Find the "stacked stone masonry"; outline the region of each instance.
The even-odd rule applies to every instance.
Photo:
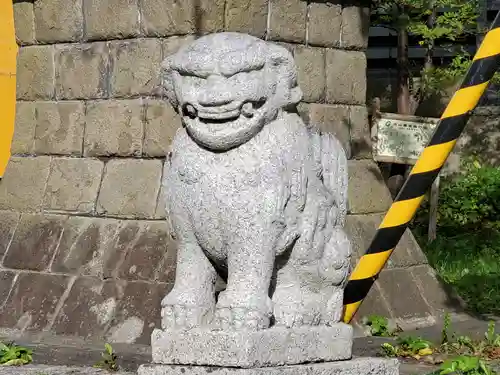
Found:
[[[365,250],[391,201],[377,166],[371,159],[367,112],[365,105],[366,85],[365,77],[368,9],[358,4],[287,0],[38,0],[14,2],[16,34],[20,46],[17,76],[17,115],[11,160],[0,186],[0,327],[44,334],[66,335],[101,341],[148,344],[151,331],[159,325],[159,302],[174,281],[176,250],[168,231],[160,183],[168,147],[180,123],[179,117],[163,99],[158,72],[162,59],[200,34],[225,30],[245,32],[285,45],[295,56],[304,98],[298,109],[305,120],[339,136],[350,157],[349,217],[346,225],[358,256]],[[423,286],[437,283],[412,235],[408,231],[359,316],[375,312],[410,322],[431,320],[446,302],[446,295],[425,296]]]

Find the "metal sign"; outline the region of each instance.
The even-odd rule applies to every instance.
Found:
[[[378,162],[405,164],[414,165],[422,151],[428,143],[440,119],[384,113],[378,113],[377,118],[374,119],[372,129],[372,147],[373,159]]]

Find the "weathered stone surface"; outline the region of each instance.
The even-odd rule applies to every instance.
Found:
[[[82,153],[82,147],[85,124],[85,103],[77,101],[66,101],[62,102],[39,102],[35,104],[36,124],[34,149],[37,154],[50,154],[71,155],[80,156]]]
[[[52,264],[51,271],[56,272],[87,275],[104,278],[112,277],[122,254],[126,249],[128,243],[133,237],[127,235],[127,233],[117,232],[120,227],[120,221],[113,219],[106,219],[74,216],[67,219],[64,228],[64,232],[61,238],[57,253]]]
[[[363,318],[367,317],[371,315],[376,315],[391,318],[390,307],[385,299],[380,292],[380,289],[377,282],[372,286],[366,298],[363,301],[361,305],[354,318],[354,322],[362,323]]]
[[[384,212],[388,209],[392,202],[392,198],[388,190],[378,167],[372,160],[351,160],[349,163],[349,183],[348,187],[349,195],[349,212],[353,214]]]
[[[347,209],[347,161],[345,153],[337,138],[327,133],[310,133],[295,111],[288,110],[300,101],[302,95],[297,83],[293,57],[287,49],[248,35],[231,33],[218,33],[200,38],[162,63],[165,94],[173,106],[183,105],[182,117],[183,127],[175,137],[164,182],[168,210],[179,244],[174,291],[162,300],[162,325],[163,329],[215,326],[219,328],[252,331],[271,327],[329,326],[340,321],[343,309],[342,293],[349,271],[350,247],[349,240],[342,229]],[[214,284],[217,274],[223,277],[228,272],[228,288],[216,298]],[[290,258],[275,258],[280,252],[292,247]],[[282,218],[282,222],[276,226],[275,215]],[[209,80],[201,81],[199,75],[208,76]],[[270,302],[269,291],[271,285],[274,290]],[[332,191],[332,196],[317,192]],[[279,269],[271,283],[275,267]],[[322,230],[327,222],[330,230]],[[179,311],[186,311],[186,319]],[[326,222],[317,221],[322,216]]]
[[[147,36],[166,36],[193,33],[195,32],[199,34],[217,32],[222,31],[224,27],[224,0],[189,0],[181,2],[174,0],[161,1],[157,0],[145,0],[140,3],[143,17],[142,21],[142,25],[144,32]]]
[[[54,95],[54,50],[53,46],[29,46],[20,48],[17,58],[16,93],[18,99],[25,100],[43,100],[52,99]]]
[[[116,216],[144,218],[152,218],[155,212],[157,199],[160,187],[160,183],[162,171],[162,162],[159,160],[126,160],[116,159],[108,162],[105,168],[105,173],[97,205],[97,212],[101,214],[106,214]]]
[[[165,188],[162,183],[160,188],[160,192],[159,194],[155,212],[155,219],[164,219],[167,217],[166,206]],[[165,175],[167,172],[164,170],[163,174]]]
[[[175,280],[176,269],[177,251],[177,243],[173,239],[171,235],[171,231],[170,230],[167,232],[168,236],[166,249],[163,253],[163,258],[160,263],[156,270],[155,277],[156,281],[169,284],[173,284]],[[224,289],[220,289],[221,292]],[[216,287],[217,289],[217,282]]]
[[[298,82],[303,91],[303,101],[308,102],[319,102],[323,100],[325,92],[325,56],[324,49],[318,48],[298,47],[294,49],[294,55],[297,66],[298,74]]]
[[[372,152],[371,136],[366,106],[350,106],[349,110],[350,128],[351,146],[352,156],[357,159],[367,159],[371,158]]]
[[[325,2],[312,2],[309,6],[308,39],[308,44],[329,47],[340,47],[341,21],[342,21],[342,8],[341,4]]]
[[[137,281],[128,283],[124,291],[124,297],[119,302],[112,325],[107,334],[107,341],[113,343],[123,343],[150,344],[150,339],[152,331],[160,326],[160,305],[159,301],[169,292],[172,286],[169,284],[153,284]]]
[[[68,335],[73,335],[85,338],[101,338],[109,324],[113,319],[116,307],[123,292],[123,285],[120,285],[120,281],[112,280],[100,280],[95,278],[85,277],[79,277],[74,283],[68,296],[58,315],[52,328],[52,331],[57,334]]]
[[[224,22],[225,0],[195,0],[195,29],[196,33],[201,34],[220,32],[224,30]]]
[[[142,27],[146,36],[166,36],[193,33],[195,30],[195,0],[189,0],[180,2],[176,0],[144,0],[140,3],[142,15]]]
[[[196,37],[193,35],[189,35],[185,36],[173,36],[168,38],[162,39],[162,48],[163,58],[167,57],[173,54],[179,50],[183,45],[188,44],[194,41]]]
[[[260,37],[266,36],[268,12],[268,0],[226,0],[225,19],[225,27],[226,31],[232,31],[246,33]]]
[[[156,279],[157,269],[161,269],[163,265],[162,262],[166,254],[175,252],[175,246],[172,242],[169,235],[166,221],[146,221],[139,223],[140,231],[137,235],[134,243],[129,249],[119,270],[118,275],[119,278],[130,280],[139,280],[152,281]],[[169,272],[171,275],[162,275],[163,281],[173,283],[173,264],[171,264],[168,269],[158,271],[164,273]]]
[[[342,23],[341,34],[342,48],[353,49],[366,49],[368,44],[368,37],[370,25],[370,9],[366,7],[352,6],[345,6],[342,10]]]
[[[16,115],[13,140],[11,144],[11,152],[13,155],[18,154],[29,154],[33,152],[36,121],[35,113],[36,106],[36,102],[22,102],[18,101],[16,104]]]
[[[299,102],[297,106],[297,111],[299,115],[306,125],[309,125],[310,123],[310,113],[309,115],[310,109],[310,104],[302,102]]]
[[[434,270],[427,264],[414,267],[411,268],[411,273],[426,301],[430,306],[435,315],[443,315],[447,312],[452,311],[456,309],[460,310],[460,302],[451,293],[447,293],[443,282],[439,280]]]
[[[25,272],[20,274],[15,283],[9,297],[0,314],[0,326],[5,327],[14,327],[18,329],[30,331],[40,331],[50,324],[55,315],[57,306],[60,299],[68,286],[69,277],[61,275],[55,275]]]
[[[278,40],[294,42],[304,42],[306,35],[306,25],[307,3],[300,0],[271,0],[270,36],[271,40]]]
[[[86,116],[86,129],[84,143],[84,156],[110,156],[114,155],[125,156],[138,156],[141,154],[143,133],[143,125],[142,121],[143,107],[141,100],[137,100],[105,101],[88,102]]]
[[[23,214],[21,217],[13,238],[3,262],[4,267],[17,269],[43,271],[48,268],[59,243],[64,226],[65,216],[59,216],[32,214]]]
[[[309,120],[311,124],[317,126],[321,131],[328,132],[335,135],[341,143],[349,159],[351,154],[350,135],[349,106],[343,105],[325,105],[312,103],[309,107]]]
[[[11,157],[8,165],[0,184],[0,210],[5,209],[18,210],[24,212],[37,211],[41,208],[43,196],[47,179],[49,173],[50,157],[44,156],[39,157]]]
[[[34,11],[32,2],[19,2],[13,4],[14,16],[15,30],[16,40],[20,45],[33,44],[35,41],[35,30]]]
[[[386,299],[393,312],[393,317],[404,320],[407,325],[418,325],[419,321],[433,320],[431,313],[430,308],[426,302],[422,297],[420,292],[410,272],[406,269],[393,269],[382,271],[378,280],[379,284]]]
[[[2,271],[4,270],[0,271],[0,307],[3,306],[9,296],[10,293],[12,288],[12,284],[16,275],[14,272],[10,271]]]
[[[111,70],[111,84],[110,95],[114,97],[127,97],[141,95],[150,95],[154,88],[158,87],[160,83],[159,73],[162,56],[161,43],[159,39],[135,39],[131,40],[110,42]]]
[[[68,41],[77,41],[81,39],[83,35],[83,25],[82,0],[39,0],[34,2],[35,23],[36,37],[37,41],[42,42],[51,42],[49,43]]]
[[[13,234],[17,227],[20,218],[20,214],[16,212],[6,211],[0,211],[0,259],[2,258],[10,244]]]
[[[136,0],[84,0],[84,4],[85,38],[92,40],[97,40],[120,39],[131,37],[138,36],[140,31],[138,1]]]
[[[359,257],[367,250],[376,233],[378,227],[382,221],[384,214],[379,214],[357,215],[348,215],[346,223],[346,230],[353,239],[353,252]],[[391,256],[387,264],[387,268],[400,267],[408,267],[414,265],[427,263],[425,256],[415,240],[410,230],[406,230]]]
[[[353,360],[324,363],[287,366],[245,369],[238,369],[223,367],[186,366],[158,365],[144,365],[139,368],[138,375],[205,375],[209,374],[216,375],[298,375],[302,374],[319,375],[358,375],[362,374],[379,375],[399,375],[399,364],[397,360],[393,359],[369,358],[358,358]]]
[[[77,213],[91,213],[94,209],[104,165],[102,161],[87,158],[83,159],[69,158],[54,158],[51,164],[51,168],[44,199],[44,209],[71,211]]]
[[[107,80],[109,60],[109,53],[107,44],[103,42],[102,43],[80,44],[64,45],[56,49],[56,95],[58,99],[84,99],[103,98],[107,96],[108,85]]]
[[[330,103],[355,104],[364,104],[366,99],[366,57],[363,52],[347,51],[332,49],[328,49],[326,53],[326,101]]]
[[[147,100],[145,103],[146,116],[145,125],[145,133],[143,149],[143,154],[152,157],[165,156],[169,152],[171,144],[177,131],[181,126],[181,119],[170,104],[163,101],[155,100]]]
[[[321,361],[333,361],[351,359],[352,327],[343,323],[338,323],[330,327],[323,326],[319,327],[308,326],[291,328],[277,327],[253,332],[245,330],[239,331],[212,331],[205,329],[153,331],[151,340],[153,363],[184,365],[201,365],[248,368],[257,367],[278,366]]]

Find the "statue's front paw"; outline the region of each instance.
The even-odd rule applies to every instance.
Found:
[[[161,322],[162,329],[188,329],[208,325],[213,319],[213,309],[203,306],[172,305],[167,305],[162,307],[161,313],[162,323]]]
[[[303,308],[301,312],[298,305],[296,308],[291,306],[276,306],[274,311],[275,321],[276,326],[280,326],[288,328],[294,327],[307,326],[314,326],[320,323],[321,316],[321,312],[317,310],[312,309],[305,311]]]
[[[242,293],[232,293],[225,291],[220,295],[215,314],[216,324],[219,328],[224,330],[231,329],[244,329],[254,331],[268,328],[270,325],[270,321],[272,313],[272,302],[266,295],[261,298],[244,298],[249,296]]]
[[[216,324],[219,328],[224,330],[233,329],[245,329],[253,331],[261,330],[269,327],[270,323],[270,318],[269,314],[260,311],[239,307],[221,307],[216,310],[215,316],[216,318]]]
[[[192,301],[187,294],[179,293],[174,289],[161,302],[162,310],[161,308],[162,329],[186,329],[203,326],[210,324],[213,319],[214,313],[214,303],[203,303],[203,301]],[[194,302],[202,302],[198,304]]]

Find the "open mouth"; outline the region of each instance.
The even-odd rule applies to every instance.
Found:
[[[210,107],[196,106],[187,103],[182,107],[183,115],[195,120],[195,118],[204,123],[214,123],[216,124],[236,120],[242,115],[247,118],[251,118],[258,109],[264,105],[265,101],[257,101],[253,102],[248,101],[240,103],[235,109],[234,103],[227,105],[216,107]]]

